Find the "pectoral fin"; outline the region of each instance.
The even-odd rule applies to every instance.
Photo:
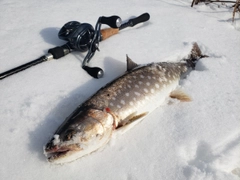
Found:
[[[183,102],[188,102],[192,100],[191,97],[181,90],[179,89],[177,89],[175,90],[170,93],[170,97],[173,98],[177,99]]]
[[[118,127],[116,128],[118,132],[123,133],[130,129],[135,125],[141,121],[148,113],[149,112],[145,112],[141,114],[136,115],[136,111],[135,113],[133,113],[124,120],[118,124]]]

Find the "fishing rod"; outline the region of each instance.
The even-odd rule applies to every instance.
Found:
[[[116,15],[108,17],[103,16],[99,17],[94,30],[93,26],[87,23],[81,23],[77,21],[71,21],[65,24],[60,30],[58,34],[58,37],[63,40],[67,41],[67,43],[61,46],[59,46],[49,49],[47,54],[37,59],[24,64],[7,71],[0,74],[0,80],[36,65],[53,59],[58,59],[74,51],[84,52],[88,51],[84,59],[82,64],[82,68],[90,75],[95,78],[99,78],[103,77],[104,72],[101,68],[97,67],[92,67],[88,66],[88,64],[94,55],[97,49],[99,52],[99,42],[108,38],[113,35],[118,33],[119,31],[128,27],[132,27],[142,22],[148,21],[150,17],[149,13],[145,13],[135,18],[133,18],[122,24],[122,21],[120,17]],[[107,24],[110,28],[100,30],[102,24]]]

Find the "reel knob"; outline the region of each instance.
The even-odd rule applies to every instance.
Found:
[[[119,28],[121,26],[122,22],[121,18],[120,17],[115,15],[115,16],[106,17],[104,16],[100,17],[100,23],[109,25],[111,28]]]
[[[97,67],[82,66],[84,67],[82,67],[86,72],[87,70],[88,74],[97,79],[102,78],[104,74],[104,72],[101,68]]]

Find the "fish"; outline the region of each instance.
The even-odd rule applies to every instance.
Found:
[[[182,91],[178,89],[180,79],[183,74],[194,69],[198,60],[209,56],[203,55],[197,43],[193,43],[191,52],[187,57],[177,62],[163,62],[151,63],[144,65],[139,65],[133,61],[127,56],[127,69],[125,73],[100,89],[88,99],[74,110],[58,128],[51,139],[44,147],[44,153],[50,163],[61,164],[74,161],[97,150],[107,144],[111,138],[113,132],[123,129],[129,129],[133,126],[138,123],[148,114],[153,111],[159,106],[168,98],[175,98],[181,101],[191,101],[190,97]]]

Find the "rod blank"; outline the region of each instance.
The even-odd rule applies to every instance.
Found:
[[[24,70],[31,67],[46,61],[48,60],[46,56],[43,56],[35,60],[29,62],[25,64],[19,66],[7,71],[0,74],[0,80],[1,80],[9,76]]]

